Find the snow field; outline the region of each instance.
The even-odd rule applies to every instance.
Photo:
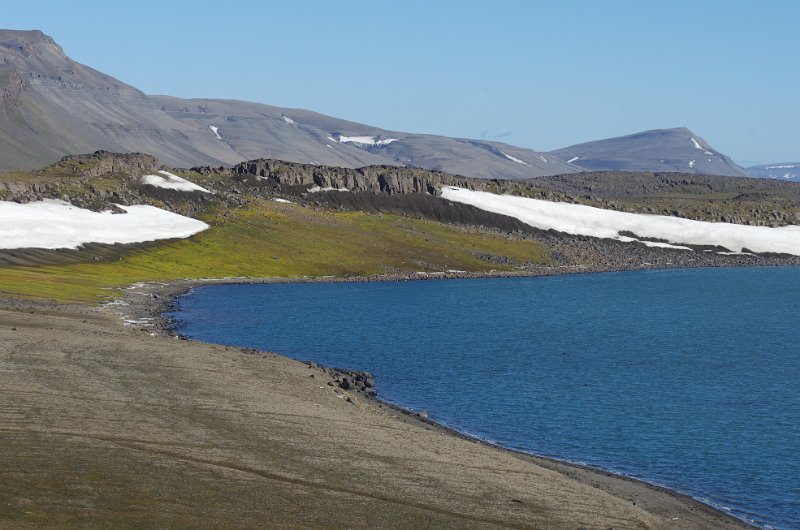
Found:
[[[53,249],[76,249],[85,243],[125,244],[176,238],[185,238],[209,228],[206,223],[148,205],[118,206],[127,213],[96,212],[76,207],[63,201],[47,200],[23,204],[11,202],[0,202],[0,249],[32,248]]]
[[[800,255],[800,226],[788,226],[776,228],[706,222],[674,217],[621,212],[574,204],[560,203],[507,195],[500,195],[447,186],[442,188],[442,197],[448,200],[471,205],[484,210],[513,217],[533,227],[545,230],[552,229],[570,234],[613,239],[625,242],[639,241],[634,238],[621,236],[619,232],[631,232],[642,238],[666,240],[670,244],[648,241],[640,241],[649,246],[673,248],[683,245],[697,245],[720,246],[739,254],[745,249],[759,253],[780,253]]]

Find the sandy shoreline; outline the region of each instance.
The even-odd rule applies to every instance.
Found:
[[[746,522],[684,494],[656,485],[601,469],[513,450],[481,440],[436,422],[393,403],[385,402],[378,397],[360,396],[390,411],[401,421],[408,421],[432,428],[444,435],[454,437],[495,450],[509,453],[527,461],[603,491],[616,497],[633,499],[631,503],[655,515],[664,516],[681,528],[704,528],[708,518],[713,521],[712,528],[751,528]],[[163,315],[174,307],[174,301],[194,288],[211,285],[234,284],[300,283],[397,281],[412,281],[446,279],[531,277],[584,273],[611,272],[623,272],[619,270],[548,268],[541,271],[516,273],[469,273],[458,271],[435,274],[399,274],[363,277],[267,278],[260,279],[240,278],[189,280],[165,283],[136,284],[127,290],[123,299],[127,305],[121,306],[115,312],[134,326],[145,324],[140,330],[174,338],[185,338],[174,332],[175,323]],[[692,516],[674,515],[678,511]],[[700,520],[693,521],[698,515]]]

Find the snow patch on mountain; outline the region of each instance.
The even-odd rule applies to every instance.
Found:
[[[282,116],[283,122],[284,120],[287,124],[294,125],[296,122],[290,118],[286,116]]]
[[[502,151],[499,152],[508,159],[516,163],[526,165],[531,165],[526,162],[520,159],[514,157]]]
[[[339,143],[351,143],[364,146],[384,146],[400,140],[393,138],[375,141],[375,137],[371,136],[355,136],[351,137],[339,135]]]
[[[98,212],[76,207],[63,201],[46,200],[22,204],[11,202],[0,202],[0,248],[6,249],[29,248],[54,249],[76,249],[87,243],[125,244],[168,239],[189,237],[208,228],[207,223],[147,205],[118,206],[127,213],[113,215],[110,211]]]
[[[222,136],[218,133],[219,128],[218,127],[213,125],[209,125],[209,128],[218,140],[223,140]]]
[[[144,175],[141,179],[142,184],[149,185],[159,188],[176,190],[180,191],[195,192],[195,191],[205,193],[212,194],[214,193],[187,180],[166,171],[157,171],[163,176],[153,175]]]
[[[800,256],[800,226],[788,226],[776,228],[699,221],[675,217],[628,213],[575,204],[559,203],[508,195],[500,195],[447,186],[442,188],[442,197],[447,200],[471,205],[483,210],[513,217],[533,227],[545,230],[552,229],[570,234],[612,239],[629,242],[632,238],[621,236],[619,232],[632,232],[641,238],[664,240],[673,245],[706,245],[721,246],[731,251],[740,253],[747,249],[752,252],[765,253],[769,252],[790,254]],[[655,242],[639,241],[646,244]]]
[[[696,149],[701,150],[707,155],[713,155],[713,153],[707,150],[699,144],[699,142],[693,137],[690,138],[690,139]]]

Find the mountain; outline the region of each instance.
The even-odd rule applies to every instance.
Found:
[[[775,163],[769,164],[746,167],[746,171],[749,176],[760,178],[781,180],[795,182],[800,182],[800,163]]]
[[[578,144],[548,153],[568,163],[590,170],[614,170],[670,172],[736,176],[747,176],[745,170],[733,162],[730,158],[714,149],[702,138],[686,128],[648,130],[630,135]]]
[[[0,30],[0,169],[31,169],[56,161],[65,155],[100,150],[149,153],[172,167],[232,165],[247,159],[274,158],[297,162],[354,168],[369,165],[413,166],[476,177],[495,178],[523,178],[576,172],[581,170],[552,156],[502,143],[389,131],[298,109],[289,109],[240,101],[208,99],[188,100],[165,96],[150,96],[133,87],[70,59],[53,39],[39,31]]]
[[[479,178],[502,178],[517,179],[598,170],[658,171],[744,176],[747,172],[686,128],[654,130],[581,144],[545,153],[497,142],[391,131],[299,109],[290,109],[243,101],[212,99],[189,99],[147,95],[138,89],[70,59],[53,39],[39,31],[0,30],[0,170],[37,168],[68,155],[99,150],[149,153],[171,167],[230,166],[249,159],[268,158],[311,164],[352,168],[373,165],[410,166]]]

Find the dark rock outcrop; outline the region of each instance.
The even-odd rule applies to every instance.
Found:
[[[392,166],[369,166],[356,169],[293,163],[269,159],[259,159],[238,164],[232,168],[195,167],[191,170],[203,174],[213,174],[227,176],[254,184],[263,179],[268,179],[282,188],[302,188],[293,191],[305,192],[312,187],[344,189],[354,192],[366,192],[392,194],[426,193],[432,195],[437,194],[442,185],[450,185],[473,189],[484,189],[487,181],[414,168],[404,168]]]
[[[60,170],[69,171],[84,177],[96,177],[116,174],[134,176],[139,176],[157,171],[161,167],[157,159],[150,155],[139,153],[116,153],[100,150],[91,154],[69,155],[62,158],[60,162],[48,167],[43,171],[52,172]]]

